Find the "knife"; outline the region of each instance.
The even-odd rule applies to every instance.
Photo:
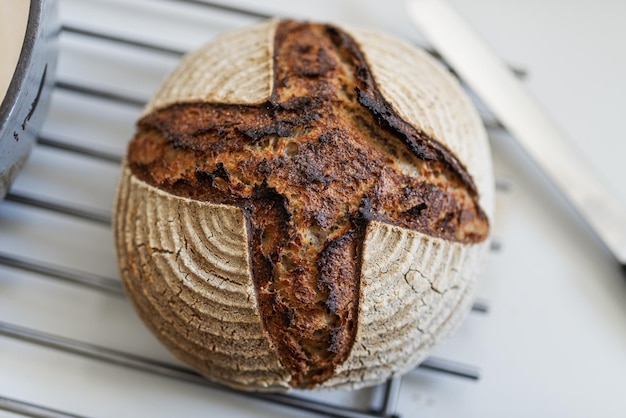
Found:
[[[503,62],[472,29],[464,19],[444,0],[409,0],[407,4],[407,11],[412,21],[449,65],[476,95],[480,98],[547,176],[557,187],[599,237],[626,270],[626,207],[574,145],[563,134],[537,103],[528,91]]]

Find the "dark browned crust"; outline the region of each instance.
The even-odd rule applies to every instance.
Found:
[[[326,29],[337,46],[343,50],[344,55],[351,56],[355,59],[354,64],[356,69],[355,76],[361,85],[355,87],[357,94],[357,99],[359,103],[369,110],[379,125],[401,139],[418,158],[427,161],[439,161],[447,165],[450,172],[459,176],[461,181],[468,187],[474,197],[477,195],[477,190],[471,178],[462,164],[445,147],[399,117],[392,107],[382,96],[373,79],[362,53],[351,37],[344,32],[331,26]]]
[[[270,100],[258,106],[203,103],[180,104],[156,111],[142,119],[128,152],[128,163],[135,176],[170,193],[203,201],[241,206],[248,222],[251,263],[263,323],[283,365],[291,371],[293,387],[309,387],[328,379],[350,353],[356,331],[361,255],[367,221],[374,219],[452,241],[474,244],[487,238],[488,220],[479,206],[476,188],[462,164],[443,146],[401,119],[381,96],[359,47],[347,34],[331,26],[283,21],[278,26],[275,39],[274,87]],[[403,173],[397,162],[412,165],[420,174]]]

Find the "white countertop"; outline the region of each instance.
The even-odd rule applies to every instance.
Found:
[[[403,378],[397,410],[403,417],[626,417],[622,397],[626,382],[626,280],[613,259],[503,131],[491,131],[496,175],[511,185],[510,191],[498,191],[494,234],[503,247],[491,254],[479,297],[491,306],[488,314],[473,313],[454,336],[435,351],[437,356],[480,367],[482,377],[477,383],[420,369]],[[582,1],[546,0],[452,0],[453,4],[505,59],[530,71],[526,84],[626,202],[626,145],[622,125],[626,93],[626,2],[615,0]],[[294,412],[232,395],[109,365],[0,337],[0,395],[83,415],[103,417],[300,416]],[[161,360],[172,361],[170,356],[143,327],[126,301],[6,267],[0,267],[0,320]],[[102,226],[7,202],[0,204],[0,252],[24,255],[79,270],[117,277],[111,230]],[[179,48],[191,48],[221,31],[244,24],[252,19],[179,6],[163,1],[61,0],[63,21],[124,34]],[[147,98],[177,59],[99,43],[87,43],[77,36],[63,35],[59,77]],[[118,170],[113,164],[81,159],[49,148],[37,148],[13,189],[109,212]],[[57,90],[44,133],[121,154],[140,109],[87,99]],[[229,2],[286,16],[373,26],[413,40],[421,39],[404,14],[402,1],[312,1]],[[370,390],[355,394],[331,392],[320,397],[360,405],[369,404]]]

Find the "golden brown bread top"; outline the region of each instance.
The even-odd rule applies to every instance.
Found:
[[[361,51],[349,35],[334,27],[285,21],[278,24],[274,38],[273,87],[269,101],[256,105],[205,103],[174,104],[146,115],[139,123],[139,130],[129,148],[128,163],[135,176],[174,195],[241,207],[248,218],[253,275],[263,321],[282,363],[291,370],[293,386],[308,386],[325,381],[348,356],[353,341],[358,303],[360,266],[365,227],[371,220],[397,225],[443,239],[470,244],[485,240],[489,226],[470,175],[449,150],[402,119],[381,95]]]

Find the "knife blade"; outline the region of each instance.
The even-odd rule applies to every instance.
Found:
[[[626,207],[576,147],[561,131],[537,103],[530,93],[503,62],[456,11],[444,0],[409,0],[406,5],[411,20],[456,73],[487,106],[545,174],[556,186],[622,265],[626,267]]]

